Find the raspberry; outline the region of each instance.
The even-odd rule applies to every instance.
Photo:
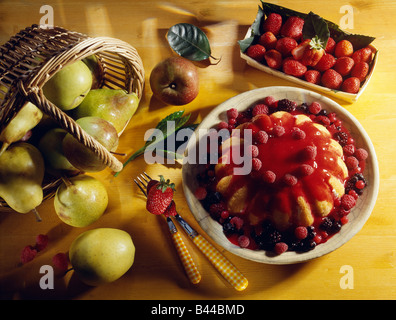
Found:
[[[263,176],[263,180],[268,183],[274,183],[276,179],[276,174],[273,172],[269,170],[265,172],[264,172]]]
[[[275,69],[280,69],[280,68],[282,65],[282,54],[276,50],[272,49],[268,51],[267,50],[264,56],[266,62],[269,67]]]
[[[285,174],[285,176],[283,178],[284,183],[289,186],[294,186],[298,182],[297,178],[293,175],[289,174]]]
[[[304,159],[308,160],[312,160],[316,158],[317,152],[317,148],[314,146],[306,146],[302,151],[302,155]]]
[[[236,108],[232,108],[228,110],[227,111],[227,115],[228,119],[235,119],[237,118],[239,113],[237,109]]]
[[[295,227],[294,233],[297,239],[301,240],[306,238],[308,234],[308,231],[306,227],[300,226],[296,228]]]
[[[284,73],[297,77],[301,77],[302,76],[306,73],[307,69],[308,68],[298,61],[293,59],[289,59],[283,63],[283,67],[282,68]]]
[[[359,161],[363,161],[363,160],[367,159],[368,155],[368,153],[365,149],[361,148],[360,148],[356,150],[354,156],[355,154],[355,156]]]
[[[319,113],[322,109],[321,105],[319,105],[321,104],[317,102],[313,102],[309,105],[308,109],[311,114],[315,114],[315,115]]]
[[[266,32],[268,31],[271,32],[276,36],[278,35],[281,29],[282,25],[282,16],[276,13],[270,13],[263,23],[262,27],[265,33]]]
[[[252,169],[255,171],[259,171],[261,169],[262,165],[262,164],[261,160],[257,158],[253,158],[252,161]]]
[[[370,63],[372,58],[372,51],[369,47],[365,47],[354,52],[352,56],[352,58],[355,62],[356,63],[362,61],[368,63]]]
[[[356,77],[351,77],[347,79],[342,83],[341,90],[345,92],[355,94],[359,92],[360,86],[360,80]]]
[[[343,147],[343,149],[344,155],[348,156],[352,156],[355,152],[355,146],[352,144],[348,144]]]
[[[264,100],[264,104],[265,104],[270,107],[274,107],[275,106],[275,102],[278,101],[272,96],[267,96]]]
[[[36,238],[36,243],[35,248],[37,251],[41,251],[45,249],[47,247],[48,243],[48,236],[43,234],[39,234]]]
[[[316,117],[316,121],[320,123],[321,123],[326,126],[329,125],[330,125],[331,122],[329,118],[328,117],[323,115],[320,115]]]
[[[299,173],[303,176],[307,176],[312,174],[314,170],[314,168],[310,165],[306,164],[302,164],[299,168]]]
[[[317,64],[315,65],[315,69],[321,72],[323,72],[331,68],[335,65],[336,61],[335,57],[331,54],[327,53],[328,54],[324,54]]]
[[[343,80],[341,75],[333,69],[327,69],[323,74],[321,78],[321,81],[323,85],[324,86],[331,89],[339,89],[341,85]]]
[[[267,143],[269,137],[268,136],[267,132],[263,131],[265,130],[262,130],[258,131],[255,135],[255,139],[257,143],[262,144]]]
[[[321,78],[321,73],[319,71],[315,70],[307,70],[307,71],[304,75],[305,80],[310,83],[316,84],[320,84]]]
[[[258,42],[266,48],[266,50],[274,49],[276,45],[277,39],[275,35],[270,31],[268,31],[261,35]]]
[[[274,247],[274,251],[279,255],[287,251],[288,249],[288,245],[284,242],[279,242],[277,243],[276,243]]]
[[[244,223],[242,219],[236,216],[235,215],[232,219],[231,217],[230,223],[238,230],[239,230],[243,227],[243,223]]]
[[[278,137],[283,136],[281,135],[285,134],[285,128],[279,125],[277,125],[273,127],[273,134]]]
[[[220,130],[224,129],[228,129],[228,123],[224,121],[222,121],[217,125],[217,129]]]
[[[345,56],[349,57],[352,56],[353,52],[354,52],[352,43],[350,41],[346,40],[341,40],[336,44],[334,53],[337,58]]]
[[[350,156],[346,158],[345,162],[348,168],[348,169],[352,170],[357,168],[359,164],[359,162],[356,157],[352,156]]]
[[[267,105],[263,104],[259,104],[255,105],[252,111],[252,115],[255,116],[261,114],[268,114],[269,110]]]
[[[283,37],[285,38],[280,38],[276,43],[275,50],[281,53],[282,57],[286,57],[291,55],[291,51],[298,46],[297,42],[295,39],[288,37]]]
[[[292,128],[291,132],[293,139],[299,140],[304,139],[305,139],[306,135],[304,131],[297,127],[293,127],[295,128]]]
[[[356,199],[352,196],[348,194],[344,194],[341,199],[341,206],[346,210],[351,210],[356,204]]]
[[[246,50],[246,54],[253,59],[260,62],[261,61],[265,58],[264,57],[266,50],[263,45],[258,44],[254,44],[256,45],[252,45]]]
[[[338,58],[333,67],[333,69],[343,76],[347,76],[351,71],[355,63],[353,59],[349,57],[342,57]]]
[[[239,246],[243,248],[247,248],[250,244],[250,240],[247,236],[243,235],[242,235],[238,237],[238,242]]]
[[[258,156],[259,152],[259,150],[257,146],[255,145],[250,145],[248,149],[250,154],[251,154],[252,158],[256,158]]]
[[[34,259],[37,254],[37,250],[33,247],[29,245],[25,246],[21,253],[20,260],[22,263],[23,264],[29,262]]]
[[[69,261],[68,257],[66,253],[57,253],[57,254],[53,256],[52,261],[53,265],[58,269],[61,271],[65,271],[64,272],[68,270],[69,262]]]
[[[355,64],[351,71],[351,77],[356,77],[362,82],[363,82],[368,73],[369,69],[369,64],[363,61],[360,61]]]
[[[205,199],[208,193],[204,187],[199,187],[195,190],[194,194],[195,196],[198,200],[202,200]]]

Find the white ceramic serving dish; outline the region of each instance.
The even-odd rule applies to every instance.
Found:
[[[349,222],[342,227],[341,231],[330,238],[327,242],[320,244],[314,249],[305,253],[287,252],[277,256],[267,255],[265,251],[242,248],[231,243],[225,236],[219,223],[211,218],[210,214],[203,208],[200,202],[194,197],[194,191],[197,187],[196,174],[205,170],[202,164],[191,164],[187,161],[183,164],[182,173],[184,193],[190,209],[192,213],[204,231],[218,244],[227,250],[241,257],[258,262],[270,264],[289,264],[307,261],[327,254],[340,247],[352,238],[363,226],[369,217],[375,205],[379,187],[379,172],[376,154],[372,142],[364,129],[355,117],[344,108],[332,100],[318,93],[299,88],[282,86],[275,86],[256,89],[235,96],[224,102],[212,110],[204,119],[196,130],[211,128],[221,121],[226,121],[226,109],[235,108],[241,111],[246,109],[261,99],[271,95],[278,99],[286,98],[300,103],[305,102],[309,104],[314,101],[320,102],[323,108],[330,112],[336,112],[339,118],[350,131],[356,141],[356,145],[366,149],[369,153],[369,157],[366,161],[364,175],[368,183],[363,194],[359,198],[356,205],[348,216]],[[186,148],[185,158],[197,147],[199,134],[191,138]]]
[[[373,74],[378,58],[378,50],[374,46],[369,45],[373,52],[376,52],[372,65],[364,83],[360,89],[358,93],[354,94],[348,93],[341,91],[333,90],[320,85],[314,84],[308,82],[303,79],[288,75],[283,72],[279,70],[274,69],[262,64],[248,56],[240,50],[240,57],[245,60],[248,65],[259,70],[263,71],[267,73],[281,78],[295,83],[306,87],[315,91],[323,93],[332,97],[346,101],[351,102],[357,101],[357,100],[366,88]],[[251,32],[250,27],[246,34],[245,39],[250,37]]]

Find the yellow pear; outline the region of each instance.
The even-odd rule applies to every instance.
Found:
[[[34,209],[41,204],[43,198],[42,183],[44,175],[44,161],[39,150],[31,144],[24,142],[18,142],[11,145],[0,157],[0,195],[11,208],[20,213],[26,213]]]
[[[135,248],[131,236],[123,230],[111,228],[98,228],[83,232],[72,243],[69,250],[69,258],[74,270],[78,276],[80,280],[89,285],[94,286],[114,281],[124,275],[130,268],[133,264],[135,255]]]
[[[0,140],[3,144],[0,150],[0,155],[6,150],[11,143],[16,142],[23,138],[26,133],[33,128],[39,123],[43,116],[43,112],[30,102],[27,102],[9,123],[1,133],[0,136]]]

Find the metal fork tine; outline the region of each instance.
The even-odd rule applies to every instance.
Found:
[[[146,187],[142,181],[141,181],[139,177],[136,178],[140,181],[138,182],[135,178],[134,181],[139,188],[146,197],[147,197],[147,195],[146,190],[145,192]]]

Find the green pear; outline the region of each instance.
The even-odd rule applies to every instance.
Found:
[[[70,178],[64,179],[62,184],[57,189],[54,200],[54,205],[56,213],[63,222],[74,227],[85,227],[90,225],[101,217],[107,208],[108,202],[108,195],[105,186],[97,179],[91,176],[81,174]]]
[[[63,174],[73,174],[78,172],[79,170],[74,167],[67,159],[63,152],[62,145],[63,138],[69,133],[65,130],[60,128],[54,128],[47,131],[41,138],[38,144],[38,147],[42,154],[45,162],[45,167],[48,172],[54,175],[59,176]]]
[[[27,132],[33,128],[39,123],[43,116],[43,114],[41,110],[37,108],[33,103],[27,102],[9,123],[1,133],[0,136],[0,140],[3,144],[0,150],[0,156],[8,147],[11,143],[16,142],[23,138]]]
[[[134,114],[139,104],[139,99],[135,93],[127,94],[124,90],[118,89],[101,88],[92,90],[89,92],[83,101],[73,112],[73,117],[77,119],[82,117],[91,116],[96,116],[106,120],[113,124],[119,134],[124,129],[128,122]]]
[[[82,171],[89,172],[95,172],[103,170],[107,166],[101,162],[93,151],[78,141],[75,137],[68,133],[63,140],[62,145],[63,151],[66,157],[74,167]],[[117,148],[119,139],[117,132],[113,125],[109,123],[109,122],[98,117],[85,117],[77,120],[76,121],[84,131],[95,139],[109,151],[113,151]]]
[[[44,175],[44,161],[39,150],[31,144],[24,142],[18,142],[11,145],[0,157],[0,195],[9,206],[16,211],[22,213],[26,213],[34,209],[41,204],[43,197],[42,183]]]
[[[91,88],[92,82],[92,75],[90,70],[85,63],[81,61],[78,61],[64,67],[60,70],[47,81],[43,87],[43,92],[47,99],[53,103],[62,110],[65,111],[73,109],[81,103]]]
[[[131,236],[123,230],[111,228],[98,228],[83,232],[72,243],[69,250],[69,256],[73,269],[81,280],[88,285],[95,286],[114,281],[118,279],[122,276],[130,269],[133,264],[135,255],[135,248]]]
[[[92,84],[91,89],[95,89],[99,88],[101,83],[102,69],[99,62],[98,63],[98,58],[94,55],[92,55],[85,58],[82,60],[87,66],[90,70],[92,75]]]

